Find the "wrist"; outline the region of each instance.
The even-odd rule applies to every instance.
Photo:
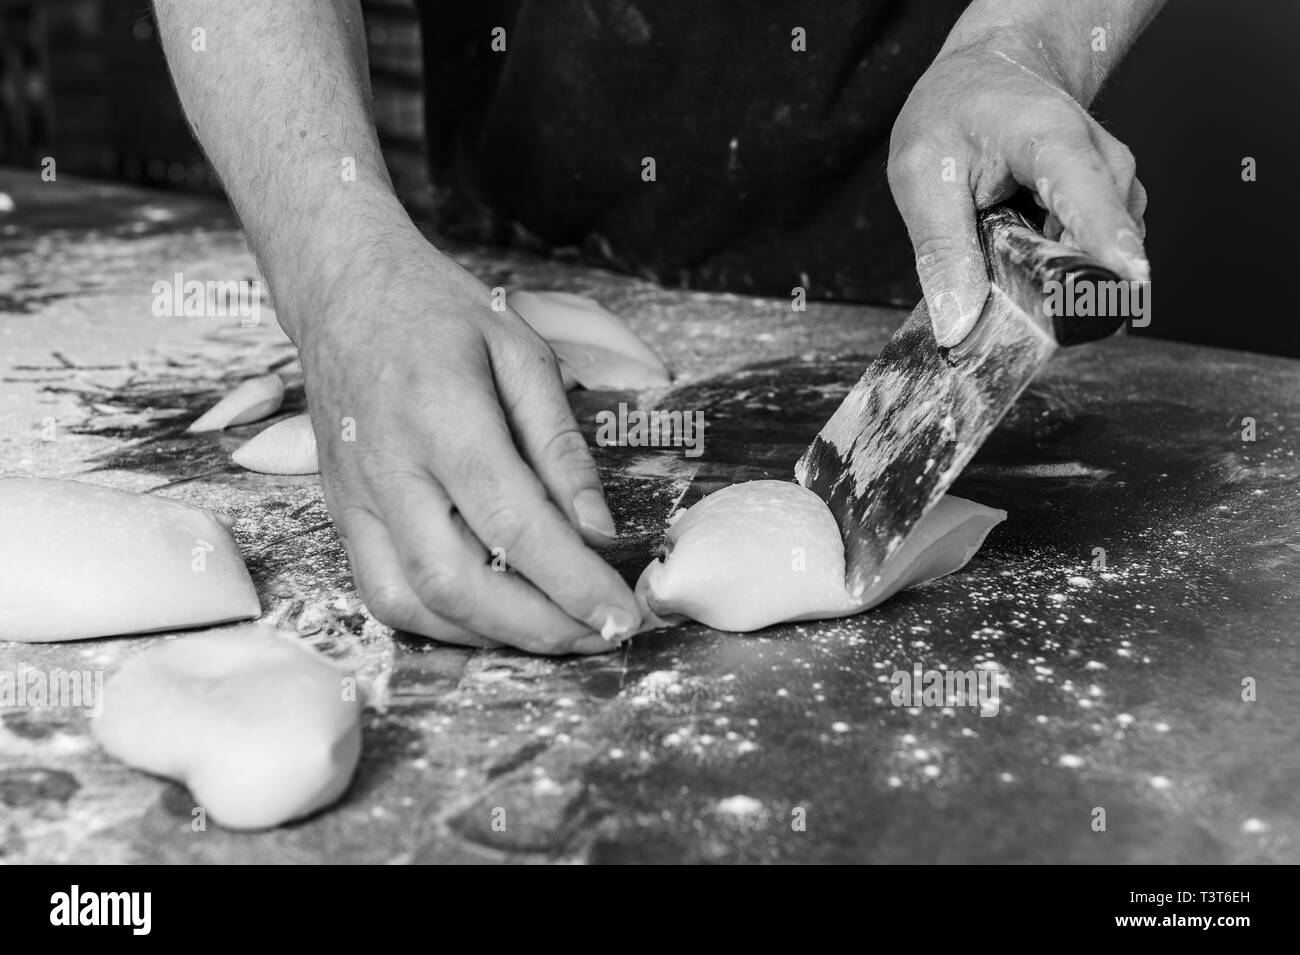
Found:
[[[370,285],[379,277],[374,274],[414,241],[428,245],[388,185],[352,182],[323,191],[312,208],[259,242],[250,235],[250,241],[267,277],[280,326],[301,350],[305,338],[325,329],[335,317],[352,312],[347,303],[367,294],[360,286]]]
[[[939,58],[963,50],[981,50],[1001,55],[1059,88],[1086,107],[1099,89],[1104,73],[1093,52],[1086,20],[1062,13],[1059,7],[1050,15],[1042,3],[1004,0],[974,0],[954,27],[940,51]]]

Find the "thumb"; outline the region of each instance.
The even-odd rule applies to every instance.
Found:
[[[936,341],[942,347],[953,347],[967,336],[980,316],[989,290],[987,271],[974,219],[974,211],[967,198],[969,215],[959,205],[943,204],[919,215],[915,229],[909,228],[913,238],[918,276],[930,316]]]
[[[890,164],[890,183],[914,248],[917,271],[937,343],[945,348],[956,345],[970,332],[982,311],[988,292],[988,277],[977,229],[975,208],[965,176],[958,176],[956,181],[947,181],[942,160],[936,158]]]

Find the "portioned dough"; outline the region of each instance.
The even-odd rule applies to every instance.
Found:
[[[248,470],[269,474],[286,475],[314,474],[319,471],[317,444],[308,413],[304,413],[279,421],[255,436],[232,454],[232,461]]]
[[[979,548],[988,532],[1005,518],[1005,512],[947,495],[917,525],[896,554],[879,570],[880,578],[859,601],[852,598],[845,587],[845,557],[840,531],[830,511],[818,495],[793,482],[765,480],[735,485],[715,492],[676,517],[667,534],[668,557],[650,563],[639,579],[635,593],[653,627],[693,619],[720,630],[747,632],[782,622],[847,616],[871,608],[901,589],[949,574],[963,567]]]
[[[260,613],[259,599],[228,529],[211,512],[160,497],[130,493],[78,481],[23,478],[0,478],[0,641],[47,642],[196,627],[255,617]]]
[[[567,383],[569,378],[588,389],[643,389],[667,384],[670,379],[667,369],[655,353],[618,317],[588,297],[562,292],[535,292],[520,290],[507,295],[507,304],[550,344],[559,361]]]
[[[662,362],[621,320],[588,297],[563,292],[532,292],[519,290],[507,295],[507,303],[551,346],[557,357],[564,385],[569,390],[579,385],[591,389],[637,390],[668,384],[671,378]],[[293,475],[318,473],[319,467],[317,443],[306,413],[280,421],[254,437],[231,456],[233,461],[248,470],[270,474]],[[224,405],[222,401],[191,427],[191,431]],[[241,389],[236,389],[226,400],[232,399]],[[232,424],[257,419],[246,417]]]
[[[274,414],[282,406],[284,395],[283,381],[275,373],[251,378],[243,382],[192,423],[187,430],[194,433],[221,430],[227,427],[257,421]]]
[[[335,801],[346,790],[361,752],[360,707],[350,674],[327,661],[292,635],[278,633],[268,626],[249,626],[227,631],[181,637],[124,664],[103,690],[103,710],[92,722],[92,732],[110,755],[133,767],[185,783],[198,805],[217,823],[232,829],[265,829],[311,813]]]

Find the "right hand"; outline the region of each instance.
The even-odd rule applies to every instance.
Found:
[[[1047,44],[1039,37],[1002,30],[941,52],[913,88],[892,129],[887,177],[914,246],[918,274],[938,345],[951,348],[965,338],[978,320],[989,292],[987,271],[979,239],[977,212],[1002,202],[1022,186],[1033,188],[1039,204],[1050,213],[1044,232],[1091,254],[1126,280],[1149,280],[1149,267],[1144,249],[1146,195],[1130,151],[1086,112],[1079,99],[1084,94],[1065,90],[1046,53]]]
[[[320,458],[325,501],[343,537],[361,595],[373,615],[388,626],[474,647],[506,644],[539,654],[602,653],[637,630],[641,617],[634,595],[618,574],[585,544],[613,540],[615,530],[592,458],[569,409],[554,354],[513,311],[493,311],[489,289],[407,227],[356,254],[312,297],[318,306],[296,335]],[[345,418],[355,421],[355,440],[343,441]],[[503,559],[511,573],[492,569],[493,556]]]

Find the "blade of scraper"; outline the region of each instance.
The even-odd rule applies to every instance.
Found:
[[[934,340],[925,303],[920,304],[887,344],[796,465],[796,479],[825,500],[839,524],[845,543],[848,590],[859,600],[879,579],[878,569],[893,555],[926,512],[937,503],[1002,417],[1056,349],[1056,342],[994,284],[975,328],[956,349],[940,349]]]

